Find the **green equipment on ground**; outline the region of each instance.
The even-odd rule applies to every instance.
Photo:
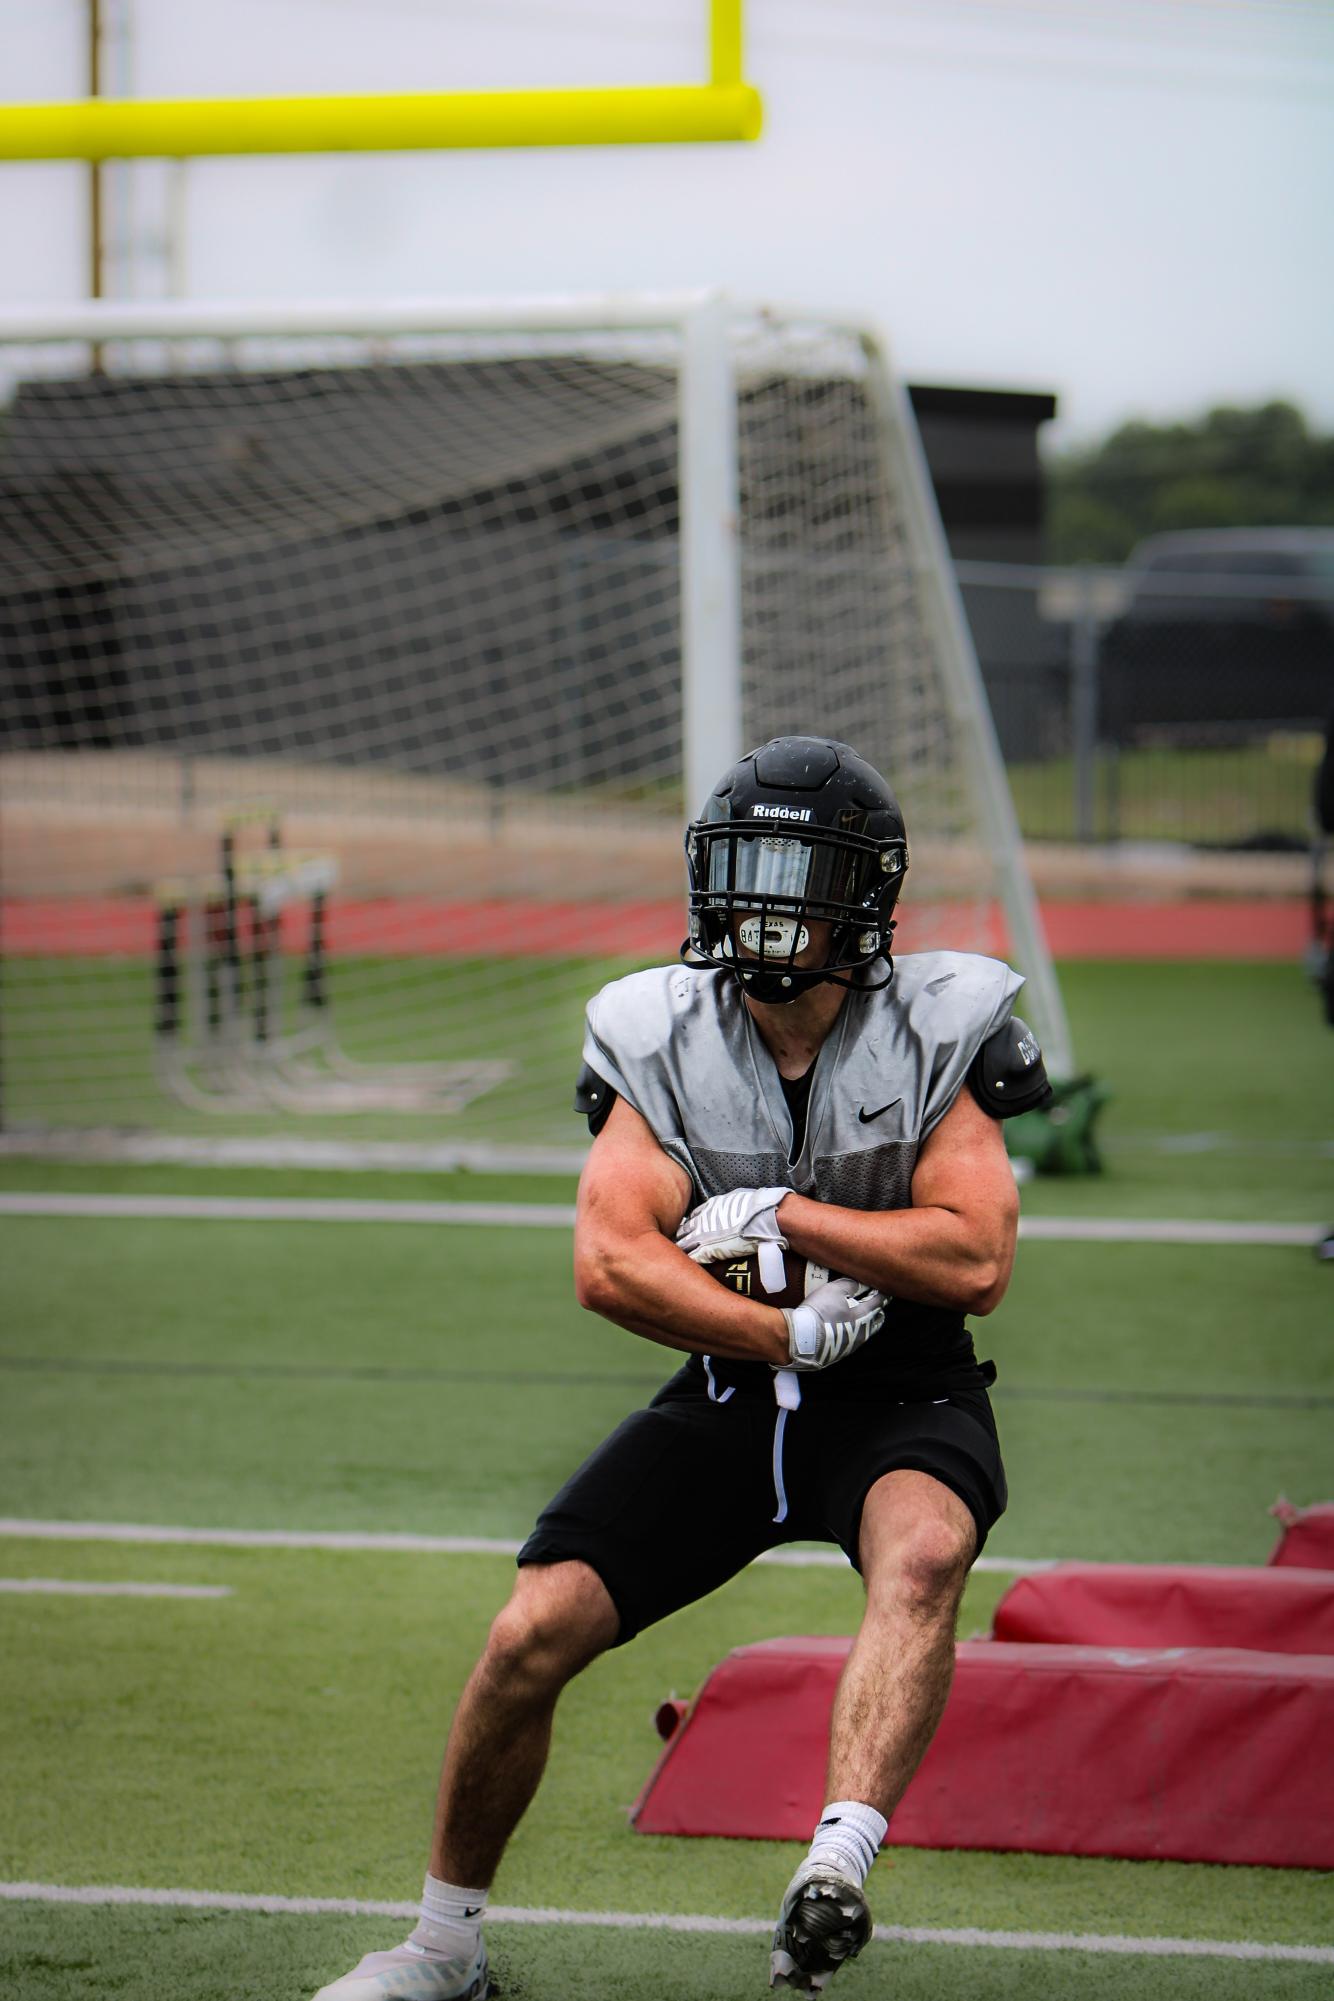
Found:
[[[1034,1172],[1046,1175],[1098,1174],[1103,1169],[1094,1131],[1098,1114],[1110,1097],[1110,1092],[1092,1076],[1083,1075],[1052,1085],[1052,1098],[1046,1105],[1005,1121],[1004,1131],[1010,1158],[1029,1162]]]

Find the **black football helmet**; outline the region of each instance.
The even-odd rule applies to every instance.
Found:
[[[751,996],[766,1004],[789,1002],[824,980],[853,987],[851,975],[880,957],[889,963],[895,907],[908,863],[905,827],[894,793],[883,777],[846,744],[828,738],[779,737],[746,755],[719,780],[700,817],[686,830],[690,932],[682,954],[731,971]],[[807,919],[825,919],[834,926],[825,965],[798,969],[796,959],[808,941]]]

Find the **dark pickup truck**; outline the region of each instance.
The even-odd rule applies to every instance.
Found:
[[[1165,533],[1140,543],[1127,564],[1129,592],[1124,609],[1106,629],[1100,653],[1100,735],[1104,741],[1124,744],[1177,734],[1178,727],[1251,733],[1255,725],[1321,727],[1334,704],[1334,529],[1272,528]]]

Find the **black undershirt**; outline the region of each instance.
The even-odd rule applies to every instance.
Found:
[[[790,1078],[780,1075],[780,1084],[793,1122],[793,1136],[789,1157],[789,1164],[794,1163],[801,1153],[805,1139],[810,1096],[814,1065],[812,1064],[800,1077]]]

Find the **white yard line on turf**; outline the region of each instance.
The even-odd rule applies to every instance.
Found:
[[[877,1941],[975,1948],[1334,1964],[1334,1947],[1169,1937],[893,1926],[876,1926]],[[118,1886],[62,1886],[23,1882],[0,1883],[0,1900],[95,1906],[132,1905],[270,1914],[363,1916],[412,1921],[420,1915],[417,1904],[340,1898],[293,1898],[173,1889],[146,1889]],[[649,1930],[710,1935],[769,1936],[773,1919],[495,1906],[488,1913],[488,1923]]]
[[[147,1598],[218,1599],[233,1596],[232,1587],[136,1582],[81,1581],[43,1578],[0,1578],[0,1593]]]
[[[570,1205],[411,1201],[406,1200],[148,1195],[106,1195],[73,1193],[0,1193],[0,1214],[95,1217],[159,1220],[193,1220],[349,1223],[353,1222],[554,1228],[567,1229],[573,1225],[575,1211]]]
[[[253,1167],[262,1169],[309,1168],[334,1171],[440,1173],[461,1170],[478,1173],[577,1176],[586,1160],[590,1146],[538,1146],[447,1142],[339,1140],[288,1135],[248,1136],[139,1134],[91,1128],[82,1132],[15,1130],[0,1133],[0,1157],[42,1158],[67,1163]]]
[[[368,1223],[551,1228],[567,1229],[573,1226],[574,1210],[569,1205],[311,1198],[133,1195],[45,1192],[0,1193],[0,1214],[153,1220]],[[1029,1241],[1103,1242],[1314,1247],[1329,1226],[1322,1223],[1236,1222],[1226,1220],[1026,1217],[1020,1221],[1020,1236]]]
[[[230,1548],[310,1550],[446,1555],[474,1554],[513,1557],[522,1545],[518,1540],[338,1531],[229,1530],[183,1526],[0,1518],[0,1538],[226,1547]],[[847,1559],[839,1549],[777,1549],[760,1555],[755,1562],[782,1567],[847,1567]],[[1062,1559],[1034,1559],[994,1555],[977,1558],[973,1570],[1009,1575],[1045,1571]]]
[[[1238,1245],[1314,1248],[1329,1226],[1309,1223],[1243,1222],[1186,1219],[1025,1217],[1019,1221],[1019,1236],[1028,1241],[1147,1243],[1182,1245]]]

